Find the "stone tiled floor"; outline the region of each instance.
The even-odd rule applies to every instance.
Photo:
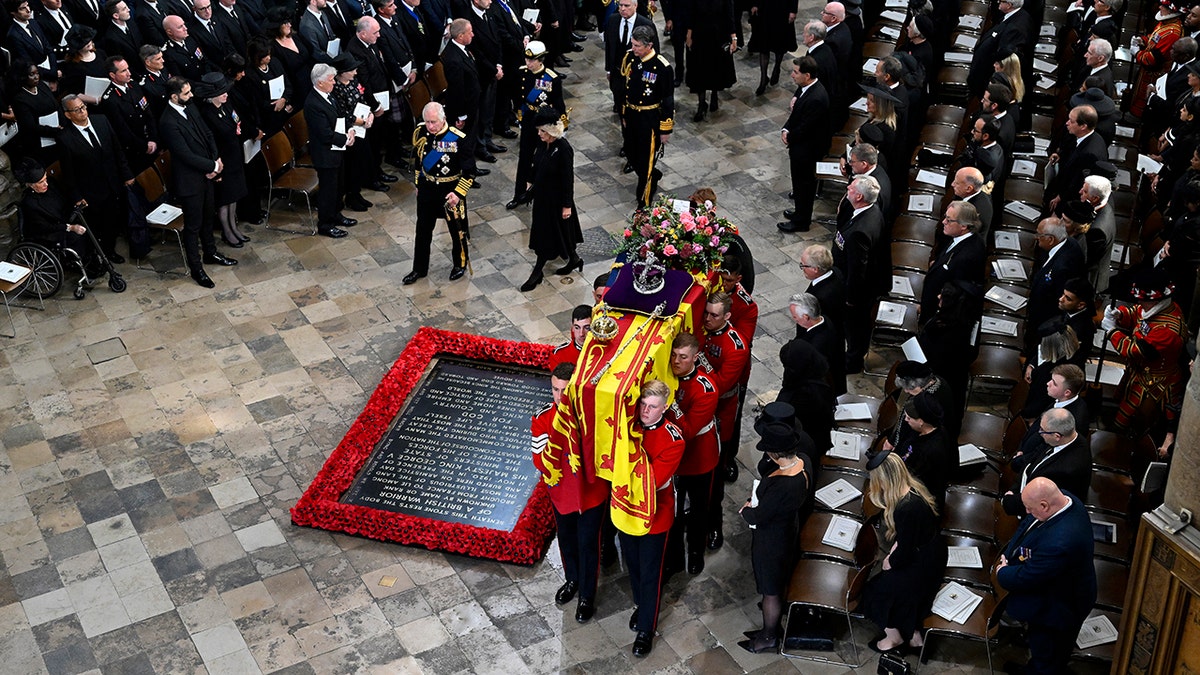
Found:
[[[286,673],[765,672],[837,673],[846,669],[747,653],[736,647],[742,631],[759,625],[748,560],[749,532],[731,515],[727,542],[698,577],[677,576],[665,591],[661,637],[649,659],[633,660],[626,620],[631,604],[623,570],[605,570],[597,620],[580,627],[552,601],[562,577],[556,549],[533,568],[507,566],[291,526],[288,513],[411,335],[422,325],[508,338],[558,342],[573,306],[590,298],[590,281],[607,263],[591,256],[584,274],[544,284],[528,295],[515,289],[529,273],[528,210],[504,211],[515,169],[510,152],[470,195],[474,275],[447,284],[449,238],[439,231],[430,278],[407,288],[398,283],[410,266],[414,198],[403,183],[388,194],[367,193],[377,204],[347,238],[336,241],[257,228],[234,268],[209,269],[218,287],[208,291],[183,278],[124,267],[130,290],[119,295],[100,288],[78,303],[63,292],[40,312],[15,309],[17,338],[0,342],[0,655],[5,673]],[[715,187],[723,211],[740,224],[760,263],[756,293],[763,314],[756,339],[752,402],[772,400],[779,383],[778,348],[793,331],[785,300],[804,286],[796,260],[805,244],[830,239],[825,226],[803,236],[782,236],[774,228],[790,185],[777,135],[792,89],[779,86],[754,99],[755,65],[738,56],[739,82],[709,123],[691,124],[692,100],[680,95],[678,127],[666,154],[663,189],[684,197],[699,186]],[[577,203],[592,245],[619,231],[630,210],[632,184],[615,153],[618,134],[597,64],[601,52],[593,35],[567,78],[574,114],[569,137],[577,152]],[[986,664],[978,645],[940,649],[930,672],[973,672]],[[178,269],[178,255],[165,243],[151,260],[159,270]],[[856,377],[856,391],[878,392],[878,378]],[[751,477],[745,472],[731,493],[746,494]],[[283,210],[274,219],[297,225],[298,214]],[[745,438],[742,459],[749,464],[754,439]]]

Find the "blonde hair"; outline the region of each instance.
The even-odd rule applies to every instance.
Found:
[[[885,539],[891,541],[895,539],[895,524],[894,511],[899,502],[911,492],[924,501],[935,515],[938,515],[936,501],[923,483],[909,472],[903,460],[895,454],[890,453],[878,467],[870,471],[868,495],[871,503],[883,510],[882,515]]]
[[[670,399],[670,387],[660,380],[655,379],[649,381],[642,385],[639,397],[639,401],[651,397],[658,397],[665,403]]]
[[[1021,73],[1021,65],[1019,55],[1015,54],[1010,54],[999,61],[1002,71],[1009,79],[1015,100],[1018,102],[1022,101],[1025,94],[1025,87]]]
[[[894,104],[889,100],[873,94],[868,94],[873,100],[873,104],[875,108],[875,115],[868,121],[882,122],[895,131],[898,124],[898,120]]]

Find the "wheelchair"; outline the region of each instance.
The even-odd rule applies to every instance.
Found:
[[[29,268],[32,272],[24,290],[35,292],[43,299],[54,296],[62,287],[67,274],[67,269],[78,270],[80,276],[73,291],[73,297],[79,301],[106,276],[109,289],[116,294],[126,291],[127,283],[106,257],[93,232],[79,210],[75,210],[64,225],[80,225],[84,227],[98,262],[98,272],[91,273],[86,262],[80,253],[71,248],[60,245],[50,245],[27,239],[24,232],[24,219],[20,207],[17,212],[17,238],[19,243],[11,249],[6,259],[10,263]]]

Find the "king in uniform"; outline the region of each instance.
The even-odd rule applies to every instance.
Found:
[[[415,180],[417,191],[416,237],[412,271],[403,278],[403,285],[410,285],[427,275],[433,230],[438,219],[444,218],[450,231],[453,248],[453,267],[448,279],[453,281],[463,277],[469,264],[468,247],[469,233],[465,198],[473,183],[473,178],[463,174],[461,151],[465,134],[447,123],[443,106],[432,101],[423,108],[423,125],[414,131],[413,142],[416,155]]]
[[[622,120],[626,158],[639,177],[635,200],[638,208],[648,208],[662,174],[656,167],[658,156],[673,130],[674,80],[672,67],[666,59],[655,52],[653,29],[647,26],[636,26],[632,32],[631,49],[623,57],[616,86],[617,100],[624,100]]]

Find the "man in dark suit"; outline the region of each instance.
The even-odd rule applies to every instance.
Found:
[[[878,182],[872,177],[857,177],[848,185],[846,197],[849,207],[844,217],[840,215],[833,250],[834,266],[841,272],[846,284],[845,315],[845,328],[847,351],[845,362],[847,375],[862,372],[864,358],[867,352],[872,325],[871,308],[881,292],[879,272],[871,268],[885,258],[881,250],[883,214],[875,204],[878,193]],[[887,272],[890,279],[890,268]]]
[[[154,112],[149,99],[140,85],[133,81],[128,61],[120,56],[112,56],[107,61],[108,74],[111,84],[101,98],[100,108],[111,123],[131,169],[135,175],[150,166],[158,151],[158,131]]]
[[[103,19],[103,2],[100,0],[64,0],[64,4],[75,23],[80,23],[88,26],[94,29],[98,29],[102,25]]]
[[[330,98],[337,70],[328,64],[317,64],[312,68],[311,81],[314,88],[313,94],[306,98],[304,110],[310,136],[309,148],[320,184],[318,195],[318,229],[320,234],[332,238],[343,238],[347,233],[341,227],[354,226],[358,222],[339,213],[343,187],[340,181],[340,172],[345,151],[354,141],[354,130],[348,119],[340,118]],[[340,121],[345,132],[336,130]]]
[[[441,45],[441,28],[436,25],[424,8],[420,6],[420,0],[397,0],[396,20],[408,43],[414,56],[414,70],[419,74],[424,73],[427,65],[437,62]]]
[[[326,0],[308,0],[307,6],[300,16],[298,28],[298,36],[308,47],[312,58],[319,63],[329,63],[332,58],[329,54],[330,42],[337,39],[327,16],[323,11],[326,5]]]
[[[189,80],[198,81],[208,72],[220,72],[219,64],[213,59],[220,58],[220,54],[211,57],[202,50],[196,40],[189,36],[189,30],[184,20],[175,14],[164,17],[163,28],[167,35],[168,40],[164,47],[163,54],[167,70],[174,76],[181,76]],[[205,3],[210,0],[198,0]]]
[[[1036,478],[1027,484],[1021,494],[1024,509],[1028,512],[995,568],[998,585],[1009,591],[1007,612],[1012,618],[1029,623],[1026,639],[1030,650],[1030,658],[1024,672],[1033,675],[1047,675],[1068,672],[1067,664],[1080,629],[1095,602],[1097,596],[1092,525],[1081,498],[1065,493],[1050,479]]]
[[[109,0],[105,4],[106,21],[101,27],[97,46],[109,56],[122,56],[129,62],[135,64],[138,60],[138,50],[144,43],[141,32],[131,18],[130,8],[124,0]]]
[[[51,44],[58,58],[63,58],[67,49],[65,37],[71,26],[75,23],[68,10],[62,6],[62,0],[41,0],[40,6],[36,8],[34,20],[41,29],[43,34]]]
[[[1037,34],[1037,29],[1028,13],[1021,9],[1025,0],[1000,0],[999,9],[1003,15],[1000,21],[994,23],[990,31],[979,40],[974,50],[968,76],[968,88],[973,97],[980,97],[991,78],[996,62],[1011,54],[1018,54],[1024,64],[1028,59],[1028,47]]]
[[[825,87],[818,79],[818,64],[810,55],[792,61],[791,78],[798,88],[791,102],[791,113],[781,132],[781,139],[787,149],[792,182],[793,208],[784,211],[784,220],[776,226],[782,231],[791,233],[808,231],[811,226],[813,205],[816,198],[817,182],[814,171],[815,164],[828,152],[832,136],[832,130],[829,123],[830,101]]]
[[[848,158],[843,165],[843,173],[847,178],[852,179],[857,176],[870,176],[876,179],[880,186],[879,194],[876,203],[884,215],[886,221],[891,222],[895,216],[893,209],[898,208],[892,198],[892,182],[889,176],[879,165],[879,152],[876,146],[866,142],[858,142],[850,149]]]
[[[807,48],[807,56],[812,57],[817,63],[817,79],[822,82],[830,101],[832,120],[830,124],[831,129],[840,129],[845,120],[846,112],[840,110],[839,105],[843,102],[845,86],[837,59],[830,45],[825,43],[826,29],[825,25],[817,20],[806,24],[801,35],[803,43]]]
[[[1017,132],[1017,119],[1008,112],[1013,97],[1011,89],[1003,84],[994,82],[989,84],[981,99],[980,112],[987,115],[991,115],[998,128],[996,139],[1000,146],[1007,162],[1011,162],[1013,147]]]
[[[234,48],[227,36],[223,27],[218,25],[214,18],[214,9],[213,4],[218,0],[193,0],[193,11],[186,19],[190,37],[199,45],[204,54],[215,63],[219,64],[226,54],[230,53]]]
[[[66,197],[77,207],[86,207],[85,215],[105,254],[112,262],[122,263],[125,259],[114,251],[117,234],[125,230],[128,217],[125,187],[133,183],[133,176],[125,159],[125,155],[111,126],[103,115],[89,116],[87,105],[75,95],[66,95],[62,102],[64,113],[68,121],[58,138]]]
[[[966,202],[975,207],[980,222],[980,226],[976,233],[986,241],[993,221],[993,205],[990,195],[983,191],[984,182],[982,173],[974,167],[965,167],[959,169],[952,180],[951,187],[955,199]]]
[[[250,17],[248,12],[239,5],[236,0],[221,0],[214,6],[212,17],[223,32],[227,40],[237,54],[245,56],[248,40],[259,33],[259,28]]]
[[[23,60],[38,67],[42,80],[55,83],[61,75],[55,53],[55,46],[43,33],[37,23],[32,20],[33,14],[28,0],[5,0],[5,6],[12,20],[4,44],[10,52],[13,61]]]
[[[391,91],[391,82],[380,46],[381,26],[379,21],[369,16],[363,16],[357,21],[355,33],[349,41],[347,52],[356,58],[360,64],[358,71],[358,80],[367,97],[373,101],[372,107],[375,116],[373,128],[374,138],[368,174],[370,182],[368,189],[383,192],[389,191],[389,184],[398,180],[396,176],[383,172],[381,168],[381,152],[396,140],[397,130],[389,118]],[[389,102],[386,106],[380,102],[385,99]]]
[[[1098,77],[1103,84],[1102,88],[1107,96],[1111,98],[1116,96],[1115,77],[1110,62],[1113,51],[1112,45],[1106,40],[1096,39],[1090,42],[1084,55],[1084,65],[1077,70],[1069,85],[1071,92],[1078,92],[1083,88],[1085,80],[1090,77]]]
[[[939,295],[946,284],[955,281],[971,282],[982,289],[986,270],[986,242],[976,233],[980,226],[978,212],[969,202],[953,201],[947,208],[943,223],[943,233],[947,238],[947,242],[932,260],[927,273],[920,300],[920,319],[923,324],[934,316],[939,305]]]
[[[441,58],[447,83],[444,99],[444,113],[448,122],[463,133],[458,159],[465,173],[474,177],[488,175],[491,170],[478,168],[475,157],[481,91],[480,74],[468,49],[474,37],[472,24],[467,19],[454,19],[449,26],[450,40],[443,51]]]
[[[618,71],[623,57],[630,47],[633,29],[638,26],[647,26],[654,28],[652,21],[647,17],[637,13],[637,0],[617,0],[617,11],[609,16],[603,31],[604,49],[604,69],[613,93],[613,112],[620,114],[625,101],[618,98],[616,84],[620,75]]]
[[[361,10],[356,10],[347,3],[334,0],[326,0],[323,11],[335,36],[341,40],[344,47],[354,31],[354,23],[361,14]]]
[[[793,320],[797,326],[797,339],[810,343],[829,365],[828,377],[834,396],[839,396],[847,392],[845,371],[844,367],[846,356],[845,344],[835,327],[822,316],[822,306],[816,296],[808,293],[792,295],[789,305],[789,311]]]
[[[1041,414],[1051,409],[1062,408],[1071,414],[1075,424],[1075,431],[1086,439],[1090,436],[1090,428],[1091,414],[1086,401],[1080,396],[1087,384],[1085,373],[1079,366],[1068,363],[1056,366],[1052,369],[1050,377],[1046,384],[1046,394],[1049,401],[1042,404],[1047,406],[1045,410],[1040,411],[1022,439],[1018,451],[1014,457],[1031,456],[1044,452],[1047,448],[1040,422]]]
[[[166,15],[163,13],[163,9],[157,1],[152,2],[148,0],[138,0],[134,9],[134,21],[147,44],[157,45],[161,46],[167,42],[167,36],[162,25]]]
[[[1000,127],[990,115],[982,115],[975,120],[972,127],[971,136],[960,159],[961,165],[977,168],[983,174],[985,182],[997,184],[1004,178],[1005,155],[997,139]]]
[[[1038,422],[1044,444],[1038,452],[1014,456],[1010,467],[1019,474],[1019,481],[1001,498],[1005,513],[1019,516],[1023,511],[1020,492],[1033,478],[1042,477],[1051,479],[1064,490],[1074,495],[1082,494],[1086,496],[1091,482],[1092,460],[1087,437],[1077,431],[1074,416],[1063,408],[1054,407],[1042,414]]]
[[[1189,73],[1197,73],[1197,68],[1200,64],[1195,63],[1197,51],[1197,41],[1186,35],[1173,42],[1171,49],[1172,64],[1168,72],[1164,91],[1155,90],[1147,102],[1147,112],[1143,117],[1145,129],[1152,136],[1156,136],[1174,121],[1179,109],[1179,100],[1190,88],[1187,83]],[[1189,11],[1189,17],[1194,13],[1200,16],[1200,4]]]
[[[1037,233],[1037,243],[1039,250],[1036,255],[1032,275],[1029,300],[1026,310],[1026,323],[1025,332],[1027,347],[1031,349],[1036,346],[1038,327],[1059,313],[1058,302],[1065,284],[1069,279],[1086,276],[1086,266],[1083,252],[1077,241],[1067,236],[1066,227],[1056,218],[1046,218],[1039,223]]]
[[[1098,120],[1096,109],[1090,106],[1077,106],[1070,111],[1066,124],[1068,134],[1063,141],[1060,150],[1050,155],[1050,164],[1057,164],[1057,173],[1048,185],[1045,196],[1050,211],[1056,210],[1060,202],[1076,199],[1086,177],[1093,172],[1098,162],[1107,161],[1107,145],[1095,131]]]
[[[173,77],[167,83],[169,102],[158,125],[165,148],[171,153],[170,192],[179,202],[185,222],[183,238],[187,262],[192,278],[201,286],[212,289],[215,285],[204,270],[203,264],[227,266],[237,265],[237,261],[217,253],[213,236],[215,207],[214,198],[214,181],[223,169],[214,138],[195,107],[188,105],[192,98],[191,84],[185,78]]]
[[[831,47],[839,67],[839,74],[849,82],[858,80],[855,76],[861,64],[861,58],[857,58],[853,52],[853,37],[849,28],[845,23],[845,6],[840,2],[831,2],[826,4],[821,13],[821,19],[826,27],[825,42]]]
[[[822,316],[836,331],[840,339],[844,340],[844,315],[845,285],[840,272],[834,268],[832,254],[828,247],[817,244],[811,244],[802,252],[800,262],[803,275],[810,281],[805,292],[817,298],[820,303]],[[831,368],[842,368],[844,362],[830,363]]]
[[[490,11],[492,0],[471,0],[468,6],[459,12],[459,18],[467,19],[471,23],[473,36],[468,49],[477,69],[480,88],[479,103],[475,120],[475,148],[476,158],[493,164],[497,160],[493,154],[506,152],[507,148],[492,141],[498,84],[506,76],[503,65],[504,53],[504,41],[507,34],[502,24]]]

